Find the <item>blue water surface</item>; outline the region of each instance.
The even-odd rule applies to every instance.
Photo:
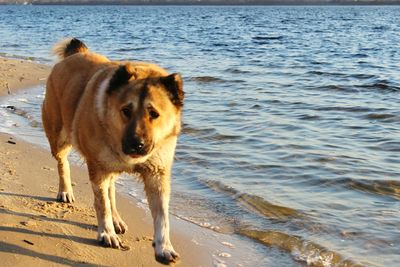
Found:
[[[49,52],[54,43],[67,36],[80,37],[92,50],[116,60],[137,60],[154,62],[173,72],[180,72],[184,78],[186,95],[182,135],[179,141],[173,177],[172,213],[217,231],[245,236],[288,255],[302,264],[326,266],[349,266],[356,263],[369,266],[397,266],[400,259],[400,155],[400,8],[396,6],[384,7],[369,6],[287,7],[118,6],[0,6],[0,56],[27,58],[51,65],[54,59]],[[31,112],[40,122],[40,100]]]

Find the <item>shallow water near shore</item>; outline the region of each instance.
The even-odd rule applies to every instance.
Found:
[[[400,14],[399,7],[101,7],[34,7],[0,6],[0,19],[6,23],[0,27],[0,51],[8,56],[29,57],[50,64],[49,50],[54,43],[64,36],[75,36],[84,40],[91,49],[115,59],[152,61],[168,68],[172,72],[181,72],[185,80],[186,99],[182,135],[179,140],[174,168],[171,212],[181,218],[218,232],[239,235],[266,247],[260,250],[269,259],[263,263],[269,266],[305,265],[323,266],[396,266],[400,259],[400,108],[400,53],[398,49],[400,26],[395,20]],[[47,144],[41,131],[40,110],[44,89],[40,87],[0,101],[0,130],[13,133],[35,143]],[[122,192],[145,202],[140,186]],[[120,183],[132,183],[128,178],[123,177]],[[261,253],[258,247],[253,253]]]

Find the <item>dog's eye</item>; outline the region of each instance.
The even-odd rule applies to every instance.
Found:
[[[149,113],[151,119],[157,119],[159,117],[159,113],[154,110],[150,110]]]
[[[132,116],[132,110],[130,106],[125,106],[127,107],[124,107],[121,111],[124,116],[128,119],[130,119]]]

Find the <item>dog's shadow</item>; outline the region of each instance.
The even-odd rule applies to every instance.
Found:
[[[0,226],[0,232],[4,231],[5,232],[12,232],[21,233],[29,235],[35,235],[49,237],[54,238],[65,239],[79,243],[90,245],[98,247],[99,245],[97,241],[93,238],[87,238],[75,236],[71,235],[57,234],[42,232],[38,232],[23,228],[4,226]]]
[[[58,218],[54,218],[46,216],[34,214],[19,212],[14,211],[10,210],[0,207],[0,213],[12,215],[34,219],[40,221],[46,221],[58,223],[67,224],[75,226],[82,228],[86,230],[91,230],[96,231],[97,227],[96,225],[73,221],[71,220],[62,219]],[[18,197],[24,198],[28,200],[30,199],[34,199],[44,203],[51,202],[57,203],[55,202],[57,201],[53,198],[44,197],[27,195],[23,194],[18,194],[6,192],[0,192],[0,196],[3,195],[5,196]]]
[[[63,263],[70,264],[74,266],[79,265],[83,266],[88,264],[75,261],[54,255],[50,255],[38,252],[13,244],[0,241],[0,252],[18,254],[41,258],[41,259],[58,263]],[[33,231],[29,229],[20,227],[2,226],[0,224],[0,232],[11,232],[20,233],[28,235],[33,235],[64,239],[83,244],[98,247],[99,245],[95,238],[88,238],[77,236]],[[91,224],[56,218],[49,217],[41,215],[21,212],[6,209],[3,205],[0,209],[0,216],[3,214],[40,221],[52,222],[58,224],[67,224],[79,227],[86,230],[95,231],[97,227],[95,225]],[[52,198],[4,192],[0,192],[0,196],[7,196],[24,198],[28,201],[34,199],[44,203],[56,201]]]
[[[0,191],[0,195],[15,197],[20,197],[30,199],[35,199],[39,201],[49,202],[50,201],[55,201],[55,199],[53,198],[37,196],[34,196],[22,194],[18,194],[7,192],[2,191],[1,193]]]
[[[19,255],[28,256],[34,258],[40,258],[40,259],[58,264],[62,263],[71,266],[94,266],[94,264],[82,262],[83,261],[76,261],[58,256],[53,255],[49,255],[44,253],[37,252],[20,246],[0,241],[0,253],[21,254]],[[96,264],[95,266],[106,266],[104,265],[100,265]]]

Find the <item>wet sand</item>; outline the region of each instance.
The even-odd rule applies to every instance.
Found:
[[[97,222],[92,204],[93,198],[86,169],[78,166],[71,166],[76,202],[72,204],[59,203],[55,201],[58,187],[58,177],[56,163],[49,152],[39,147],[25,142],[5,133],[0,133],[0,252],[1,266],[84,266],[88,265],[105,266],[155,266],[162,265],[155,261],[151,242],[153,233],[151,216],[148,210],[141,209],[125,197],[119,195],[117,201],[120,213],[130,229],[121,237],[128,250],[121,250],[101,247],[96,240]],[[171,229],[172,241],[176,250],[180,253],[182,259],[175,265],[182,266],[211,266],[216,263],[212,255],[216,250],[210,247],[210,240],[216,236],[212,233],[205,233],[204,229],[172,217]],[[36,64],[28,61],[0,58],[0,97],[31,86],[43,84],[50,70],[49,66]]]

